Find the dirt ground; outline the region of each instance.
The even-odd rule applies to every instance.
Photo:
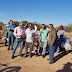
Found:
[[[16,57],[13,59],[11,59],[12,54],[12,50],[8,51],[6,46],[4,46],[4,40],[3,42],[0,38],[0,72],[72,72],[72,52],[70,52],[70,53],[66,55],[65,52],[60,52],[59,54],[55,53],[54,56],[56,62],[53,64],[49,64],[49,60],[47,59],[49,59],[49,55],[48,55],[44,58],[43,59],[40,55],[39,57],[34,56],[31,58],[27,57],[27,58],[22,57],[22,59],[19,55],[18,57],[19,53],[19,49],[17,49],[15,55]],[[23,55],[24,53],[24,48],[22,53]]]
[[[44,58],[42,58],[41,56],[35,57],[37,56],[33,56],[32,58],[27,57],[27,58],[22,57],[22,59],[19,55],[18,57],[19,53],[19,49],[17,48],[15,55],[16,57],[13,59],[11,59],[12,54],[12,50],[8,51],[7,48],[7,46],[4,46],[4,40],[0,39],[0,72],[72,72],[72,52],[71,52],[66,55],[65,52],[60,52],[59,54],[55,53],[54,55],[55,63],[53,64],[49,64],[50,61],[47,59],[49,59],[49,55],[48,55]],[[24,50],[23,48],[22,54],[24,54]]]

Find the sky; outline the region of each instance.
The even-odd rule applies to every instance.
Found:
[[[27,20],[29,22],[36,22],[41,24],[45,24],[47,25],[49,24],[53,24],[55,28],[56,27],[60,25],[64,25],[65,26],[71,23],[72,23],[72,0],[0,0],[0,22],[8,23],[10,21],[8,20],[18,21]]]

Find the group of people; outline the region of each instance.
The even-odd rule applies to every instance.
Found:
[[[29,26],[27,25],[28,26],[23,26],[25,25],[21,22],[20,21],[19,26],[16,27],[13,23],[12,19],[11,21],[10,19],[9,26],[7,27],[8,37],[8,50],[10,50],[10,43],[11,45],[11,49],[13,50],[12,55],[12,59],[16,57],[14,55],[16,50],[19,44],[20,48],[20,50],[19,54],[22,58],[22,50],[25,43],[25,52],[24,56],[26,59],[28,52],[28,48],[30,48],[29,55],[30,59],[32,56],[32,51],[36,51],[33,53],[36,53],[37,56],[42,55],[42,57],[43,59],[46,55],[47,48],[49,53],[50,59],[50,63],[49,61],[50,64],[54,63],[53,56],[54,56],[54,52],[55,52],[59,53],[61,45],[61,43],[65,40],[66,36],[66,32],[64,28],[63,30],[63,25],[61,25],[55,30],[53,26],[53,24],[49,24],[47,27],[45,24],[42,24],[42,28],[40,30],[38,34],[36,34],[37,28],[36,26],[33,26],[33,24],[29,24]],[[34,43],[38,43],[35,45],[34,46]],[[35,46],[37,47],[35,50]],[[14,44],[14,49],[13,47]],[[11,40],[11,44],[10,42]]]

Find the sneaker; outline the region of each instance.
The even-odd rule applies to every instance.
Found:
[[[12,48],[11,48],[12,50],[14,49]]]
[[[55,62],[49,62],[49,64],[53,64]]]
[[[20,57],[23,57],[21,54]]]
[[[9,46],[7,45],[5,44],[5,46]]]
[[[10,48],[7,49],[10,50]]]
[[[38,53],[38,56],[41,56],[41,53]]]
[[[34,53],[34,50],[32,50],[31,53]]]
[[[14,59],[14,56],[13,56],[10,58]]]
[[[42,58],[46,57],[44,56],[46,55],[42,55]]]
[[[24,58],[28,57],[26,56],[28,55],[24,55]]]

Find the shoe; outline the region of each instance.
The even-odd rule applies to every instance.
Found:
[[[10,48],[7,49],[10,50]]]
[[[36,57],[38,57],[39,56],[37,52]]]
[[[10,58],[14,59],[14,56],[13,56]]]
[[[28,57],[26,56],[28,55],[24,55],[24,58]]]
[[[44,56],[46,55],[42,55],[42,58],[46,57]]]
[[[34,53],[34,50],[32,50],[31,53]]]
[[[4,45],[7,46],[9,45]]]
[[[41,53],[38,53],[38,56],[41,56]]]
[[[23,57],[21,54],[20,57]]]
[[[14,49],[12,48],[11,48],[12,50]]]
[[[49,61],[51,59],[46,59]]]
[[[49,62],[49,64],[53,64],[55,62]]]

